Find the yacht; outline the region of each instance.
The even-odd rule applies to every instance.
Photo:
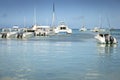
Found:
[[[118,43],[116,38],[109,34],[105,33],[100,33],[95,36],[95,37],[98,43],[107,44],[114,44]]]
[[[36,30],[35,28],[35,34],[34,32],[35,36],[45,36],[49,35],[50,30],[50,26],[37,26]]]
[[[66,26],[64,22],[62,22],[58,25],[59,26],[55,28],[54,31],[56,33],[66,33],[71,34],[72,33],[72,29],[68,28],[67,24]]]

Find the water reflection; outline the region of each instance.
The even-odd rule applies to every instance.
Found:
[[[100,55],[109,55],[113,53],[115,53],[116,47],[117,49],[117,44],[97,44],[98,52]]]
[[[98,80],[98,79],[101,75],[99,71],[91,70],[89,70],[85,75],[85,79],[88,80]]]

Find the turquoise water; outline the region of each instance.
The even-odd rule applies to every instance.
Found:
[[[74,30],[72,34],[64,35],[60,35],[45,37],[38,37],[27,39],[21,40],[23,39],[0,39],[0,80],[120,80],[120,75],[119,77],[120,71],[120,49],[119,42],[117,45],[103,45],[97,44],[95,39],[94,38],[95,33],[89,32],[79,32],[78,30]],[[118,40],[118,43],[120,39],[119,35],[115,35]]]

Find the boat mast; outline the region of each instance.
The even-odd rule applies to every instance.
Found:
[[[34,8],[34,24],[36,27],[36,8]]]
[[[99,27],[102,28],[102,18],[100,14],[99,19]]]
[[[111,27],[110,22],[108,16],[107,18],[109,29]]]
[[[85,27],[85,23],[84,16],[82,16],[82,23],[83,23],[82,27],[84,28]]]
[[[52,21],[52,27],[56,26],[54,25],[55,19],[55,7],[53,2],[53,10]]]
[[[26,19],[24,15],[24,27],[26,27],[26,23],[25,25],[26,22]]]
[[[33,25],[32,29],[35,30],[36,30],[37,27],[36,22],[36,8],[34,8],[34,16]]]
[[[110,33],[110,29],[111,27],[110,22],[108,17],[107,15],[107,19],[109,30],[109,35]]]

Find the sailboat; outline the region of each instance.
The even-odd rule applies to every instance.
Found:
[[[99,24],[99,26],[100,27],[96,26],[90,31],[95,32],[105,32],[107,30],[103,28],[102,25],[102,19],[100,15]]]
[[[62,33],[66,33],[71,34],[72,33],[72,29],[69,28],[64,22],[60,22],[60,23],[57,27],[53,27],[56,25],[54,25],[55,17],[55,7],[53,2],[53,17],[52,22],[53,30],[55,34]]]
[[[86,29],[84,22],[84,17],[82,23],[83,21],[83,23],[82,27],[78,30],[80,31],[87,31],[87,27]]]
[[[79,31],[87,31],[87,30],[84,26],[80,28]]]
[[[99,32],[100,30],[100,28],[99,27],[95,27],[90,31],[95,32]]]
[[[100,32],[95,36],[95,40],[96,39],[98,43],[107,44],[114,44],[118,43],[117,39],[113,36],[110,34],[110,31],[109,29],[109,32],[105,33],[104,31],[104,33],[100,33]],[[110,24],[109,23],[109,27],[110,29]],[[107,18],[108,22],[110,21],[108,20]]]

